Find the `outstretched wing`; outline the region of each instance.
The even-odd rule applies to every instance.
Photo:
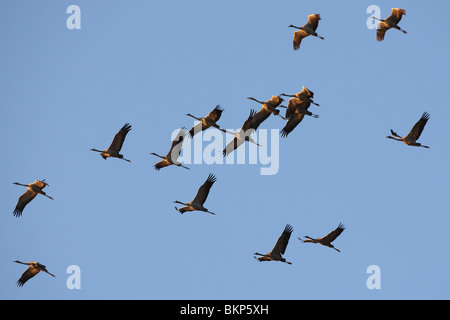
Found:
[[[40,272],[40,270],[36,268],[34,268],[30,266],[22,275],[20,279],[17,281],[17,285],[20,287],[21,287],[30,279]]]
[[[244,122],[241,128],[243,132],[245,137],[250,136],[250,134],[255,131],[252,127],[252,121],[254,116],[256,112],[253,108],[252,110],[251,108],[249,116]],[[243,140],[236,137],[228,143],[223,151],[223,156],[226,156],[236,149],[245,142]]]
[[[300,48],[301,42],[305,37],[309,36],[309,34],[303,30],[299,30],[294,32],[293,41],[293,46],[294,50],[298,50]]]
[[[289,119],[294,115],[297,108],[302,102],[300,99],[296,98],[292,98],[290,99],[289,99],[286,110],[285,118],[288,119]]]
[[[160,170],[160,169],[171,165],[173,164],[168,161],[169,160],[164,159],[160,161],[155,164],[154,167],[156,170]]]
[[[251,108],[249,116],[246,121],[245,120],[241,128],[245,132],[251,128],[252,121],[256,112],[253,108],[252,110]]]
[[[293,131],[303,119],[304,118],[304,114],[302,113],[296,112],[294,116],[291,116],[291,117],[287,122],[283,129],[280,131],[281,137],[285,138],[286,137],[290,134],[289,133]]]
[[[236,137],[234,137],[226,146],[223,151],[223,155],[224,157],[226,156],[235,150],[241,145],[245,142],[245,141]]]
[[[383,22],[379,22],[377,26],[377,31],[376,33],[377,41],[381,41],[384,40],[385,34],[387,30],[391,28],[387,23]]]
[[[250,127],[251,128],[255,130],[259,127],[261,123],[265,121],[271,114],[272,113],[264,108],[261,108],[260,111],[259,111],[253,116]]]
[[[314,96],[314,92],[313,92],[304,86],[303,85],[302,90],[300,93],[302,95],[309,96],[307,97],[313,98]]]
[[[324,241],[330,243],[332,242],[344,231],[345,227],[341,222],[338,227],[336,229],[332,231],[324,237],[321,239]]]
[[[38,194],[34,192],[29,189],[27,189],[25,193],[20,196],[17,204],[13,213],[15,215],[14,216],[18,217],[22,216],[22,213],[27,204],[33,200],[36,196]]]
[[[126,136],[131,129],[131,125],[128,123],[126,123],[119,131],[115,136],[109,148],[111,150],[115,150],[119,153],[122,147]]]
[[[179,157],[182,148],[183,142],[187,134],[186,128],[182,127],[175,138],[172,142],[168,155],[172,161],[177,161],[175,160]]]
[[[281,236],[280,236],[271,252],[273,253],[277,252],[281,254],[284,254],[290,238],[292,231],[293,233],[293,228],[291,225],[287,224]]]
[[[220,119],[222,112],[225,110],[219,106],[221,105],[216,105],[216,107],[205,117],[210,119],[214,122],[216,122]]]
[[[321,20],[320,15],[321,14],[313,14],[308,16],[308,21],[306,25],[303,26],[306,28],[311,29],[315,31],[316,30],[318,26],[319,20]]]
[[[203,122],[199,122],[193,126],[189,131],[190,138],[191,136],[192,138],[195,134],[207,129],[208,127],[203,124]]]
[[[402,17],[402,16],[406,14],[406,10],[398,8],[392,8],[391,13],[391,15],[386,19],[385,20],[388,24],[395,25],[397,25],[400,21]]]
[[[207,179],[202,186],[201,185],[192,203],[198,203],[202,205],[206,200],[208,196],[210,190],[212,186],[217,179],[216,178],[213,174],[209,174],[208,178]]]
[[[414,140],[418,140],[426,124],[429,119],[430,115],[426,112],[424,112],[422,116],[418,122],[414,125],[412,129],[409,133],[408,136],[411,136]]]

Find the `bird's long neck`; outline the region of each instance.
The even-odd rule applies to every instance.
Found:
[[[153,155],[159,157],[163,159],[164,159],[166,158],[155,153],[150,153]]]
[[[23,186],[28,187],[28,185],[19,183],[18,182],[14,182],[13,184]]]
[[[29,263],[25,263],[17,260],[15,261],[14,262],[26,265],[29,265]]]
[[[263,256],[268,256],[265,254],[263,254],[256,252],[255,251],[254,255]]]
[[[186,114],[186,115],[195,119],[199,121],[202,121],[202,118],[199,118],[194,116],[190,114]]]
[[[301,27],[299,27],[293,25],[288,26],[296,29],[299,29],[300,31]]]
[[[178,201],[174,201],[174,203],[182,204],[183,205],[187,206],[188,204]]]
[[[99,153],[104,152],[93,148],[89,150],[92,150],[90,151],[101,152]]]
[[[375,20],[382,21],[384,22],[384,19],[380,19],[373,16],[371,18]]]
[[[254,101],[255,101],[261,104],[265,103],[263,102],[259,101],[256,99],[252,97],[247,98]]]

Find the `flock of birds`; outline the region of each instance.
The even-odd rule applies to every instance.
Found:
[[[182,149],[184,139],[212,127],[235,136],[228,144],[223,151],[223,155],[227,156],[246,141],[259,145],[251,138],[251,134],[257,130],[261,123],[272,114],[280,117],[287,122],[280,132],[281,137],[287,137],[300,123],[306,115],[316,118],[320,117],[308,110],[311,104],[320,106],[313,101],[314,93],[304,86],[300,92],[293,94],[279,94],[266,101],[261,101],[249,96],[249,99],[261,104],[261,109],[257,112],[252,109],[248,118],[244,121],[240,130],[234,133],[222,129],[217,123],[223,111],[219,104],[206,116],[201,118],[188,114],[186,115],[200,121],[189,130],[182,127],[172,142],[169,152],[163,156],[151,152],[151,154],[162,159],[153,166],[156,170],[173,165],[189,169],[177,161]],[[203,206],[213,185],[217,179],[214,174],[210,174],[205,181],[199,188],[196,195],[192,201],[185,203],[178,201],[173,201],[184,206],[175,209],[181,213],[196,211],[201,211],[215,215]],[[260,261],[278,261],[290,264],[283,256],[294,228],[287,224],[272,250],[265,254],[254,252],[255,258]],[[28,188],[20,197],[13,213],[17,217],[21,216],[26,206],[39,194],[53,199],[42,190],[48,185],[44,180],[28,184],[22,184],[17,182],[13,183]],[[105,160],[110,157],[117,158],[129,162],[120,152],[126,137],[132,126],[127,122],[117,133],[109,147],[104,150],[90,149],[99,153]],[[407,135],[402,137],[391,129],[391,135],[387,137],[404,143],[409,146],[429,148],[417,142],[430,116],[426,111]],[[300,27],[288,26],[299,30],[294,32],[293,43],[294,50],[299,50],[302,40],[310,35],[321,39],[325,39],[316,33],[320,18],[319,14],[308,15],[308,22]],[[393,8],[389,17],[385,19],[371,18],[379,20],[376,36],[377,41],[382,41],[387,31],[392,28],[407,33],[397,25],[406,13],[405,9]],[[316,243],[332,248],[339,252],[331,243],[345,230],[344,224],[340,223],[337,228],[321,238],[314,238],[307,236],[303,239],[297,238],[304,243]],[[53,274],[49,273],[44,265],[34,261],[26,263],[16,260],[16,263],[28,265],[28,269],[23,274],[17,282],[17,286],[22,286],[30,279],[41,271],[55,277]],[[284,100],[281,96],[290,97],[286,107],[281,105]],[[285,116],[280,115],[279,107],[286,109]]]

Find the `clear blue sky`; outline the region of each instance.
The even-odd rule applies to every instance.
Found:
[[[447,132],[450,119],[448,1],[419,2],[415,1],[317,1],[308,4],[297,1],[47,1],[1,1],[0,6],[0,88],[0,100],[2,167],[0,171],[0,299],[450,299],[450,242],[449,227],[450,144]],[[225,109],[218,124],[227,129],[239,129],[251,109],[260,107],[246,97],[268,100],[274,94],[299,92],[303,84],[312,90],[320,107],[312,106],[310,110],[320,115],[319,119],[307,118],[285,139],[280,140],[280,163],[277,175],[260,175],[261,164],[222,165],[190,164],[191,171],[171,166],[155,172],[152,165],[159,160],[148,153],[167,153],[172,132],[183,126],[190,128],[195,122],[184,114],[204,116],[218,103]],[[376,42],[375,31],[366,27],[368,5],[379,5],[382,17],[388,17],[393,6],[408,10],[400,24],[409,34],[389,30],[383,43]],[[205,204],[216,216],[200,212],[179,214],[174,208],[173,200],[190,201],[210,172],[218,177]],[[56,200],[38,196],[27,206],[21,219],[12,215],[17,199],[25,190],[11,182],[28,183],[44,177],[51,186],[44,190]],[[292,265],[275,262],[257,263],[252,252],[269,252],[287,223],[295,227],[285,255]],[[432,115],[419,141],[432,148],[414,148],[385,138],[391,128],[405,136],[425,110]],[[105,149],[125,122],[133,126],[121,151],[132,163],[114,159],[104,160],[89,148]],[[293,25],[302,25],[313,12],[322,16],[317,32],[326,40],[308,37],[299,51],[292,50]],[[296,237],[307,235],[317,238],[336,228],[340,221],[348,227],[334,243],[341,253],[319,245],[303,244]],[[40,274],[18,289],[16,282],[26,267],[11,262],[17,260],[42,262],[56,277]],[[66,29],[67,7],[73,3],[81,7],[81,30]],[[366,267],[377,264],[381,270],[381,290],[368,290]],[[77,264],[81,270],[81,290],[68,290],[66,268]],[[259,129],[282,129],[284,121],[271,115]]]

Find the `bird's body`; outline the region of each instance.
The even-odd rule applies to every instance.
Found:
[[[311,103],[317,106],[320,106],[312,100],[314,96],[314,92],[313,92],[304,86],[302,86],[302,90],[299,92],[292,95],[287,94],[283,93],[279,95],[281,96],[285,96],[290,97],[297,98],[302,101]],[[288,118],[289,114],[289,109],[288,111],[287,109],[286,118]]]
[[[34,261],[26,263],[17,260],[13,262],[15,262],[21,264],[27,265],[29,266],[27,270],[22,274],[21,278],[17,281],[17,286],[22,287],[28,280],[32,278],[36,275],[41,271],[47,273],[53,277],[55,277],[56,276],[47,271],[46,266]]]
[[[225,131],[218,126],[216,122],[220,119],[221,115],[224,110],[219,106],[221,105],[217,105],[212,111],[208,113],[208,115],[202,118],[199,118],[194,116],[190,114],[185,114],[201,122],[194,126],[193,126],[189,131],[190,136],[192,137],[197,133],[205,130],[211,127],[214,127],[222,131]]]
[[[409,146],[414,146],[418,147],[429,148],[429,146],[425,146],[417,142],[430,116],[427,112],[424,112],[422,116],[419,120],[413,127],[406,137],[402,137],[400,136],[391,129],[391,132],[392,136],[388,136],[385,138],[387,138],[403,142],[404,143]]]
[[[262,106],[260,110],[255,114],[254,113],[250,127],[251,129],[257,130],[260,124],[264,121],[272,114],[277,115],[281,117],[282,119],[286,120],[285,118],[280,115],[279,115],[280,111],[276,109],[284,100],[281,97],[277,96],[272,96],[270,100],[266,101],[260,101],[252,97],[247,98],[254,101],[255,101],[261,104]]]
[[[305,115],[311,116],[317,119],[319,116],[314,114],[310,111],[308,109],[311,103],[306,101],[302,101],[297,98],[291,98],[288,103],[286,113],[286,118],[288,119],[286,124],[280,132],[282,137],[288,137],[289,133],[293,131],[303,119]]]
[[[19,198],[18,202],[13,213],[15,215],[14,216],[18,217],[22,216],[22,213],[27,204],[33,200],[37,195],[38,194],[44,195],[50,199],[54,200],[53,198],[47,195],[46,194],[42,189],[49,185],[45,182],[45,179],[41,181],[35,179],[35,182],[30,184],[23,184],[16,182],[12,183],[14,184],[27,187],[27,189],[24,194],[22,194]]]
[[[391,13],[391,14],[388,18],[384,19],[378,19],[374,17],[372,17],[372,18],[380,21],[377,26],[377,31],[376,38],[377,36],[377,41],[381,41],[384,40],[385,35],[386,31],[392,28],[396,29],[406,34],[407,32],[399,27],[398,24],[400,21],[403,15],[406,15],[406,10],[397,8],[392,8]]]
[[[251,124],[256,111],[252,109],[249,116],[242,126],[236,134],[233,134],[234,138],[228,143],[223,151],[223,155],[226,156],[236,149],[246,141],[259,145],[249,136],[255,131],[252,127],[251,129]]]
[[[118,132],[114,137],[114,138],[111,144],[108,148],[104,150],[90,149],[92,151],[99,152],[102,157],[105,161],[108,157],[112,157],[117,158],[130,162],[130,160],[124,158],[122,154],[120,154],[120,151],[123,145],[126,136],[131,129],[131,125],[127,123],[118,131]]]
[[[294,32],[293,41],[293,46],[294,50],[299,50],[300,46],[302,39],[311,35],[317,37],[321,39],[325,39],[323,37],[317,34],[316,30],[318,26],[319,20],[321,20],[320,15],[318,14],[313,14],[308,16],[308,22],[304,25],[300,27],[297,27],[293,25],[288,26],[299,30]]]
[[[287,261],[286,260],[282,255],[284,255],[287,246],[291,235],[293,231],[293,227],[291,225],[287,224],[282,234],[277,241],[274,247],[269,253],[265,254],[263,254],[256,252],[254,254],[259,256],[258,258],[254,257],[261,262],[264,261],[280,261],[288,264],[292,263]]]
[[[332,242],[344,231],[345,227],[341,222],[338,227],[334,230],[329,233],[325,236],[321,238],[312,238],[308,236],[305,236],[306,239],[297,238],[304,243],[318,243],[325,246],[332,248],[339,252],[341,251],[336,248],[330,243]]]
[[[181,128],[174,140],[172,142],[171,147],[168,153],[164,156],[159,155],[155,153],[150,153],[163,159],[154,165],[155,170],[160,170],[160,169],[168,166],[173,165],[187,169],[190,169],[184,166],[179,162],[177,160],[181,152],[183,142],[186,137],[188,133],[185,128]]]
[[[185,206],[179,209],[176,207],[174,208],[182,214],[185,212],[196,211],[201,211],[209,213],[215,216],[215,213],[211,212],[203,206],[209,194],[210,189],[217,179],[213,174],[209,174],[207,180],[199,188],[195,197],[191,202],[185,203],[178,201],[173,202],[184,205]]]

